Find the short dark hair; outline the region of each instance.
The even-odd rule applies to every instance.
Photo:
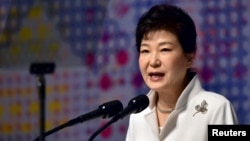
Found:
[[[194,22],[190,16],[183,10],[177,6],[171,5],[165,3],[163,4],[156,5],[152,7],[140,17],[136,29],[136,44],[137,50],[139,53],[142,39],[147,36],[149,32],[161,30],[169,31],[175,35],[179,41],[183,49],[184,53],[195,53],[196,51],[196,39],[197,35]]]

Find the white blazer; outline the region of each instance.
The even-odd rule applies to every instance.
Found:
[[[159,126],[158,128],[155,106],[156,95],[155,91],[151,91],[146,95],[149,97],[150,103],[146,109],[139,113],[130,115],[128,131],[127,132],[126,141],[208,141],[208,125],[213,124],[238,124],[237,117],[233,108],[229,100],[223,96],[219,94],[213,92],[205,91],[202,86],[196,74],[184,90],[177,101],[175,109],[170,115],[161,132],[159,132]]]

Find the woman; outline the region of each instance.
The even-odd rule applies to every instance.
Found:
[[[237,118],[234,110],[229,100],[228,100],[223,96],[214,92],[210,92],[203,89],[196,72],[192,70],[192,65],[195,57],[196,49],[196,31],[194,23],[190,16],[180,8],[172,5],[163,4],[154,6],[139,19],[136,30],[136,44],[139,55],[139,67],[144,80],[148,87],[151,89],[147,95],[149,97],[150,103],[146,109],[137,114],[131,114],[129,124],[126,141],[208,141],[208,125],[213,124],[237,124]]]

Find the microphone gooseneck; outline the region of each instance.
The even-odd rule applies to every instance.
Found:
[[[123,110],[123,106],[121,102],[118,100],[112,100],[114,101],[107,102],[99,106],[97,110],[92,111],[86,114],[80,116],[65,123],[44,133],[43,136],[44,137],[56,132],[66,127],[74,125],[78,123],[81,123],[85,121],[93,119],[99,117],[105,118],[109,118],[115,115],[119,112]],[[39,141],[40,137],[39,135],[34,141]]]
[[[114,101],[107,102],[99,106],[97,110],[91,112],[80,116],[67,122],[67,126],[69,126],[73,125],[77,123],[81,123],[81,122],[95,118],[103,116],[101,117],[104,119],[108,117],[109,118],[115,115],[121,111],[123,110],[123,106],[121,102],[118,100],[112,100]]]
[[[134,113],[138,113],[145,109],[149,104],[149,100],[147,96],[143,94],[142,94],[140,95],[139,95],[130,100],[127,107],[118,113],[117,115],[113,116],[111,120],[105,124],[95,132],[90,137],[88,141],[93,141],[94,138],[100,133],[113,123],[119,120],[120,119],[121,119],[130,114]]]

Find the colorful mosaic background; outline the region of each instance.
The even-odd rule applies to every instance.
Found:
[[[121,100],[125,108],[130,99],[138,94],[146,93],[147,89],[142,80],[137,65],[137,54],[135,49],[134,34],[135,25],[140,15],[153,4],[164,2],[175,3],[188,11],[196,22],[199,37],[198,42],[199,47],[195,65],[200,72],[200,76],[206,89],[218,92],[230,99],[235,108],[241,124],[250,124],[250,77],[249,73],[250,49],[250,17],[250,1],[246,0],[145,0],[138,1],[129,0],[41,0],[0,0],[0,141],[23,141],[32,140],[39,135],[39,98],[36,83],[36,77],[28,72],[31,62],[44,61],[51,61],[56,63],[56,73],[46,75],[46,130],[51,129],[69,120],[96,109],[102,103],[116,99]],[[59,141],[85,140],[107,120],[99,118],[63,129],[56,133],[46,137],[46,141],[61,140]],[[110,141],[124,140],[129,118],[126,117],[111,126],[99,135],[95,140]]]

